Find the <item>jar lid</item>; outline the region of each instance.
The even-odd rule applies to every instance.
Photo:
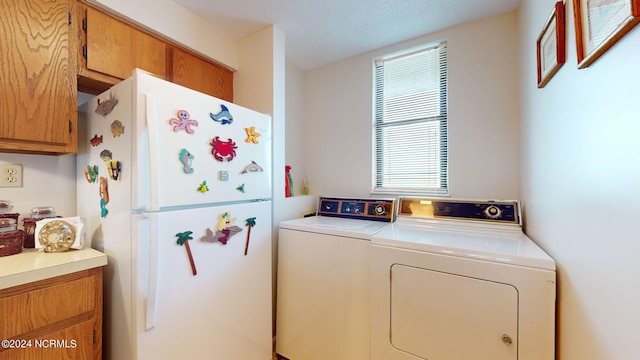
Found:
[[[29,215],[33,218],[44,218],[55,217],[55,212],[54,207],[50,206],[41,206],[39,207],[35,207],[31,209],[31,214]]]
[[[12,202],[9,200],[0,200],[0,213],[3,213],[11,211],[13,208]]]

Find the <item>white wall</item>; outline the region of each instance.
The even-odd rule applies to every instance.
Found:
[[[449,72],[449,158],[450,194],[455,197],[476,198],[517,198],[518,190],[517,56],[516,12],[451,28],[325,66],[305,73],[305,106],[307,167],[314,194],[320,195],[369,196],[372,186],[372,102],[373,86],[372,63],[374,58],[411,47],[443,40],[448,40]]]
[[[305,97],[304,88],[304,77],[305,73],[292,63],[287,62],[286,67],[286,115],[287,119],[285,133],[286,142],[285,151],[285,164],[292,167],[291,172],[294,183],[294,196],[300,196],[302,179],[307,171],[306,152],[305,146],[306,140],[306,120],[304,112],[304,101]]]
[[[13,201],[14,208],[12,212],[20,213],[19,225],[22,226],[22,218],[28,217],[32,208],[38,206],[53,206],[57,214],[63,216],[76,216],[76,155],[54,156],[11,154],[0,153],[0,163],[23,164],[23,186],[19,188],[0,188],[0,199]]]
[[[519,15],[520,97],[521,142],[520,146],[521,196],[524,204],[526,232],[558,262],[558,360],[590,360],[639,359],[640,285],[640,159],[640,119],[638,110],[640,75],[640,26],[632,31],[588,68],[577,71],[574,18],[571,1],[567,1],[567,62],[543,89],[537,89],[535,41],[553,8],[555,0],[523,0]]]

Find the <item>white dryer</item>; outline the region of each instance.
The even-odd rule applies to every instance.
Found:
[[[280,222],[279,227],[276,314],[276,351],[279,359],[302,360],[370,360],[370,240],[372,235],[393,220],[395,201],[387,199],[354,199],[321,197],[319,201],[317,216]]]
[[[553,360],[555,355],[555,317],[556,283],[555,261],[522,232],[519,202],[473,201],[410,198],[399,198],[397,221],[372,236],[371,257],[371,360],[467,360]]]

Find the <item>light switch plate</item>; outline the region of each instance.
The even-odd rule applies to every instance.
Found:
[[[23,170],[21,164],[0,164],[0,187],[23,187]]]

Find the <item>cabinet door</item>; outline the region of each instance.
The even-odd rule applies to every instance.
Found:
[[[77,109],[75,65],[75,57],[70,50],[75,44],[70,37],[69,0],[1,0],[0,8],[0,151],[35,153],[68,153],[75,152],[77,148],[77,134],[76,129]]]
[[[173,78],[170,80],[175,83],[219,98],[233,103],[233,72],[215,64],[207,61],[178,48],[173,48]]]
[[[166,80],[166,43],[108,15],[91,8],[87,8],[86,21],[86,34],[87,38],[86,65],[87,69],[105,74],[121,79],[130,77],[133,69],[138,68],[149,72],[161,78]]]

